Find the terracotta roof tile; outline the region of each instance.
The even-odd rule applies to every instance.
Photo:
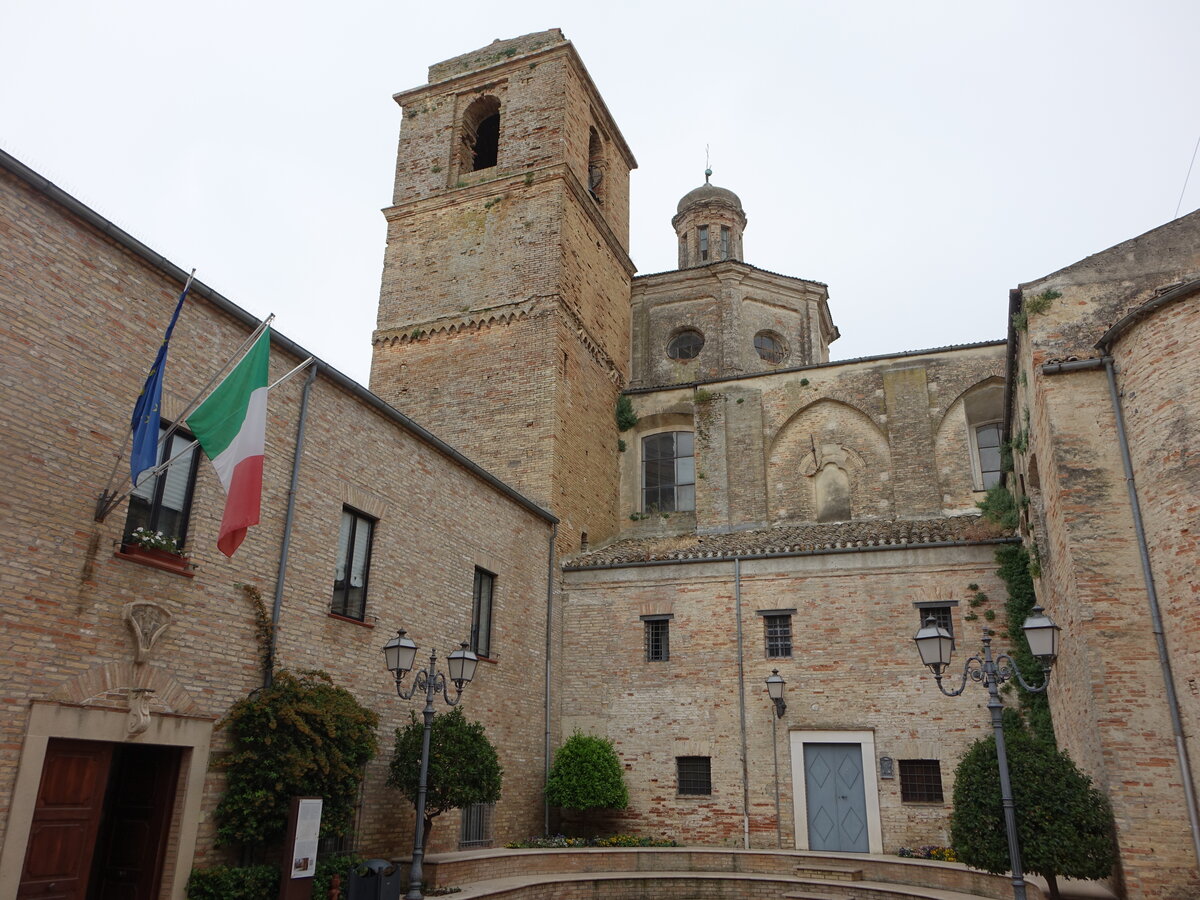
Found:
[[[652,561],[684,561],[741,556],[760,556],[887,546],[919,546],[948,542],[974,542],[1006,537],[1004,530],[975,515],[916,520],[900,519],[783,525],[765,529],[706,535],[693,534],[620,540],[591,552],[577,556],[563,566],[566,570]]]

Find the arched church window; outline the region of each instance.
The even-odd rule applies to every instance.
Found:
[[[669,358],[679,361],[686,361],[696,358],[705,344],[704,336],[691,328],[678,333],[671,338],[667,346],[667,354]]]
[[[471,103],[464,114],[460,136],[461,156],[461,171],[476,171],[497,165],[501,115],[499,99],[493,96],[481,96]]]
[[[1003,384],[997,379],[975,387],[964,396],[964,410],[967,421],[973,488],[977,491],[985,491],[1001,482],[1003,475],[1002,452]]]
[[[695,510],[695,474],[693,432],[666,432],[645,437],[642,442],[643,470],[643,511],[658,513]]]
[[[754,346],[759,357],[768,362],[775,364],[782,362],[787,357],[787,349],[782,337],[775,332],[764,330],[756,334],[754,340]]]

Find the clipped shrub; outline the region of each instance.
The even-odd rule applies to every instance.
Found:
[[[1057,877],[1098,879],[1109,877],[1114,863],[1113,816],[1106,798],[1065,754],[1030,734],[1020,723],[1020,717],[1011,710],[1005,711],[1005,741],[1016,813],[1017,828],[1024,869],[1047,878],[1052,898],[1058,899]],[[1008,871],[1009,859],[999,780],[995,737],[987,737],[972,744],[956,769],[950,839],[961,863],[997,874]]]
[[[496,803],[500,798],[503,772],[495,748],[488,738],[481,723],[468,721],[458,706],[450,711],[434,717],[431,730],[425,813],[425,836],[427,845],[434,818],[446,811],[482,803]],[[419,772],[424,723],[415,713],[410,713],[410,725],[396,730],[395,743],[387,784],[398,789],[411,802],[416,803],[419,785]]]
[[[321,837],[340,836],[350,829],[365,765],[376,753],[377,714],[363,706],[345,689],[335,686],[327,673],[315,671],[292,673],[283,669],[275,674],[273,684],[235,703],[225,719],[232,736],[233,751],[217,765],[227,772],[227,787],[216,809],[218,843],[259,847],[279,841],[284,835],[290,801],[293,796],[315,796],[323,798]]]
[[[186,890],[188,900],[260,900],[277,895],[279,887],[279,872],[277,866],[265,865],[249,866],[218,866],[193,870],[189,878]]]
[[[556,752],[545,790],[548,803],[557,807],[576,810],[601,809],[625,809],[628,805],[628,791],[624,782],[622,766],[611,740],[589,735],[576,731]]]

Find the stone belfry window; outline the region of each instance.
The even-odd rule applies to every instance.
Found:
[[[463,116],[459,138],[459,151],[460,171],[476,171],[497,165],[501,116],[499,99],[491,95],[479,97],[468,106]]]
[[[590,194],[598,203],[602,203],[604,195],[604,183],[605,166],[603,148],[603,144],[595,128],[591,127],[589,131],[588,188]]]
[[[701,225],[698,229],[699,259],[706,262],[709,258],[709,230],[707,225]]]

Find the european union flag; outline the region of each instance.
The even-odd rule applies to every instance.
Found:
[[[136,486],[140,475],[146,470],[154,468],[158,461],[158,446],[161,416],[160,411],[163,377],[169,341],[191,284],[190,277],[179,299],[155,359],[134,409],[131,421],[132,437],[131,470],[132,483]]]

